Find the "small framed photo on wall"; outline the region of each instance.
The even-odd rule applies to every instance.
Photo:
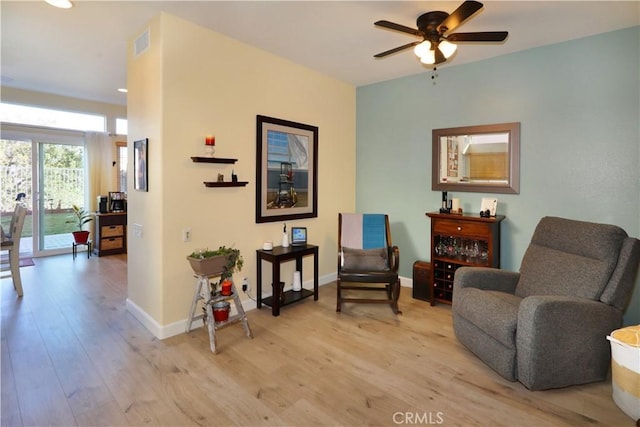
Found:
[[[134,142],[134,189],[140,191],[148,192],[148,137]]]

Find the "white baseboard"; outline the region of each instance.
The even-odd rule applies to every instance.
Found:
[[[136,304],[128,298],[126,300],[126,307],[127,311],[131,314],[156,337],[162,339],[160,335],[161,329],[162,331],[162,326],[158,323],[150,316]]]
[[[165,339],[185,332],[188,319],[183,319],[167,325],[161,325],[152,317],[127,297],[126,304],[126,310],[130,313],[146,328],[158,339]],[[253,310],[257,308],[256,300],[250,299],[241,301],[244,312]],[[324,276],[319,277],[319,286],[323,286],[336,280],[336,273],[332,273]],[[192,322],[191,328],[192,330],[203,326],[203,322],[199,320]],[[313,288],[313,281],[307,281],[302,285],[306,288]],[[265,294],[263,298],[270,296]]]
[[[413,287],[413,280],[414,279],[401,276],[400,275],[401,286],[404,287]]]

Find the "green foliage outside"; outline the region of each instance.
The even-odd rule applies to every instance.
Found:
[[[45,189],[44,234],[49,235],[70,233],[76,230],[76,225],[67,222],[74,217],[72,209],[73,204],[83,205],[84,173],[83,162],[84,150],[83,146],[46,144],[41,154],[45,167]],[[29,237],[33,236],[32,205],[32,197],[31,193],[32,185],[32,142],[5,140],[0,138],[0,179],[3,183],[0,187],[0,222],[5,230],[9,229],[12,215],[15,207],[17,193],[23,192],[27,194],[25,201],[28,207],[28,212],[23,229],[22,236]]]
[[[83,205],[84,172],[83,163],[84,147],[80,146],[66,145],[46,144],[41,155],[44,161],[45,174],[44,178],[46,191],[45,198],[45,209],[64,209],[71,208],[73,204]],[[29,205],[31,199],[32,177],[32,146],[31,142],[4,140],[0,140],[0,178],[3,184],[0,189],[0,213],[13,212],[16,196],[20,191],[27,194],[26,200]]]
[[[73,218],[71,209],[62,212],[52,213],[48,213],[45,215],[44,224],[45,235],[50,235],[70,233],[76,230],[77,227],[72,223],[67,223],[68,219]],[[31,237],[33,234],[33,223],[31,214],[30,213],[26,216],[23,228],[22,237]],[[5,232],[9,229],[11,221],[11,214],[5,214],[0,217],[0,222]]]

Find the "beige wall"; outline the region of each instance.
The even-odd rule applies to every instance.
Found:
[[[128,255],[128,303],[134,303],[139,310],[134,312],[149,328],[156,323],[161,325],[164,311],[163,280],[166,268],[163,261],[163,238],[166,214],[162,209],[162,201],[166,192],[163,188],[164,183],[163,146],[162,130],[163,126],[163,86],[161,20],[159,16],[150,23],[149,28],[153,38],[153,42],[145,53],[134,59],[131,43],[128,49],[128,72],[127,76],[128,100],[128,167],[129,175],[127,193],[128,211],[127,215],[128,227],[127,231]],[[134,190],[133,142],[148,137],[148,193]],[[142,237],[134,237],[134,228],[137,224],[142,226]]]
[[[195,283],[185,256],[195,249],[234,245],[241,250],[245,261],[243,271],[235,276],[236,284],[247,276],[255,290],[256,277],[255,252],[267,238],[279,243],[283,223],[255,224],[256,115],[260,114],[319,126],[318,218],[293,221],[288,224],[309,227],[310,242],[320,245],[320,275],[327,282],[336,271],[337,212],[355,210],[355,87],[336,80],[271,54],[167,14],[162,14],[151,20],[150,50],[137,58],[129,57],[128,83],[129,143],[140,138],[149,137],[149,193],[129,190],[129,308],[158,336],[168,336],[183,328]],[[208,134],[216,134],[216,156],[238,158],[236,165],[201,164],[192,162],[189,156],[202,155],[204,136]],[[236,188],[205,188],[202,182],[216,179],[217,173],[223,173],[228,181],[232,170],[250,185]],[[305,261],[303,281],[312,279],[311,259]],[[293,265],[284,265],[282,275],[290,286]],[[143,238],[134,237],[131,226],[135,223],[143,225]],[[183,228],[192,228],[192,242],[182,242]],[[263,270],[268,275],[271,269],[266,265]]]

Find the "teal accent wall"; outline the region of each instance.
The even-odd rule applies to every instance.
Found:
[[[508,122],[521,122],[521,187],[518,195],[498,195],[498,213],[507,215],[502,227],[501,249],[501,268],[517,271],[536,225],[542,216],[555,216],[620,225],[633,237],[640,237],[640,26],[511,54],[469,64],[447,66],[437,70],[437,78],[432,79],[432,70],[412,76],[357,88],[357,143],[356,206],[358,212],[384,212],[390,214],[394,243],[401,248],[401,276],[411,277],[413,261],[429,259],[430,222],[424,213],[439,209],[441,194],[431,190],[431,129]],[[478,213],[481,199],[490,194],[457,192],[451,195],[460,198],[464,212]],[[625,317],[625,324],[640,324],[640,278]],[[407,52],[384,59],[388,61],[414,61],[413,53]],[[459,55],[474,46],[461,45]]]

